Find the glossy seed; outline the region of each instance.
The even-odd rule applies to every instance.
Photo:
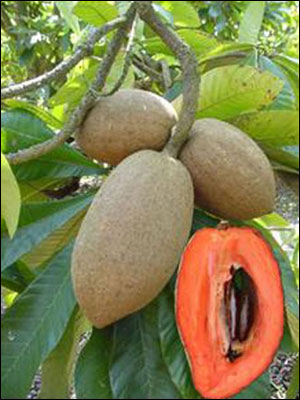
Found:
[[[232,279],[224,284],[224,302],[226,313],[226,329],[229,333],[229,345],[227,353],[227,357],[231,363],[238,357],[242,354],[233,349],[233,343],[237,341],[241,343],[245,341],[248,337],[254,322],[256,301],[255,287],[251,278],[242,267],[236,270],[231,268]]]

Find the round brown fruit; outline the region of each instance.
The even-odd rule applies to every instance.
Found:
[[[76,140],[80,148],[90,157],[99,161],[106,162],[112,165],[116,165],[127,156],[137,151],[145,149],[160,150],[164,147],[171,133],[171,128],[177,123],[177,115],[172,105],[165,99],[153,93],[137,89],[123,89],[110,96],[101,98],[94,107],[88,114],[79,132],[76,136]]]

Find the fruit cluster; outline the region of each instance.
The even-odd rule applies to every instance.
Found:
[[[176,112],[170,103],[155,94],[136,89],[120,91],[110,97],[102,98],[88,114],[76,139],[79,146],[91,158],[116,166],[97,194],[83,222],[76,241],[72,263],[73,282],[78,302],[91,322],[98,328],[104,327],[140,309],[156,297],[174,273],[190,234],[194,205],[226,220],[248,220],[271,212],[274,206],[275,182],[272,167],[260,147],[248,136],[232,125],[215,119],[203,119],[195,122],[189,136],[176,159],[163,150],[167,142],[172,139],[172,130],[178,119]],[[282,288],[277,264],[264,240],[253,231],[240,228],[201,230],[184,251],[177,287],[177,324],[190,359],[195,386],[202,394],[216,398],[233,395],[257,377],[270,362],[282,334],[283,318]],[[273,304],[277,304],[277,311],[272,315]],[[216,381],[216,368],[222,380]],[[268,279],[271,287],[263,286]],[[242,378],[235,380],[238,373]]]

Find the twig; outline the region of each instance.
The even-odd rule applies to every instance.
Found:
[[[167,153],[175,157],[177,156],[181,147],[186,140],[190,130],[194,121],[196,111],[199,97],[199,87],[200,81],[198,73],[198,63],[196,57],[188,45],[174,32],[167,27],[160,19],[155,12],[150,1],[136,1],[139,13],[141,17],[161,38],[171,50],[175,53],[181,64],[183,75],[183,104],[178,123],[174,129],[174,133],[164,149]]]
[[[136,55],[133,60],[133,64],[139,69],[146,74],[152,79],[157,82],[158,82],[163,85],[164,84],[164,80],[162,74],[153,69],[149,66],[141,61]]]
[[[17,153],[7,155],[8,161],[12,164],[18,164],[35,159],[50,152],[62,144],[73,134],[78,130],[87,112],[94,104],[97,98],[97,93],[103,89],[107,77],[115,59],[133,23],[136,14],[134,3],[126,13],[125,21],[115,34],[109,45],[98,72],[95,80],[77,108],[73,112],[64,127],[56,136],[45,142],[33,146],[27,149],[18,151]]]
[[[165,88],[168,89],[170,88],[172,84],[172,80],[170,70],[168,63],[164,60],[162,60],[161,63],[163,77],[164,83]]]
[[[109,96],[113,94],[120,89],[126,78],[128,74],[130,66],[131,66],[132,62],[133,55],[134,39],[135,35],[136,23],[137,22],[136,18],[136,16],[132,25],[127,44],[125,51],[125,57],[124,64],[121,75],[111,91],[108,93],[104,94],[104,96]]]
[[[102,37],[111,31],[119,27],[124,21],[124,17],[121,17],[109,22],[98,29],[94,28],[92,29],[89,37],[86,42],[77,48],[73,55],[56,66],[56,67],[42,75],[24,82],[18,84],[14,84],[4,88],[1,88],[1,98],[2,100],[16,96],[38,88],[47,83],[57,79],[62,76],[64,76],[84,58],[89,55],[92,54],[95,43]]]
[[[141,52],[141,55],[145,64],[147,65],[157,72],[161,72],[161,62],[159,61],[154,60],[150,55],[145,52]]]

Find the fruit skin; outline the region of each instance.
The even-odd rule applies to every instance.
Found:
[[[193,187],[189,173],[180,162],[164,154],[149,150],[145,150],[128,157],[115,169],[104,183],[94,200],[82,224],[76,241],[72,259],[72,274],[76,297],[89,320],[99,329],[123,317],[140,309],[156,297],[168,281],[174,272],[180,259],[181,253],[188,239],[192,222],[193,206]]]
[[[183,254],[177,279],[176,296],[176,319],[181,338],[191,366],[193,381],[196,388],[205,398],[220,399],[228,398],[237,394],[261,375],[270,364],[278,348],[283,334],[284,322],[284,298],[280,272],[278,264],[269,245],[258,231],[252,228],[242,228],[233,227],[223,230],[208,228],[197,231],[187,246]],[[228,338],[221,317],[224,312],[222,307],[224,296],[224,286],[231,277],[231,266],[239,264],[252,278],[256,288],[256,294],[258,299],[254,322],[250,335],[242,345],[243,354],[233,362],[229,362],[225,354]]]
[[[208,118],[195,121],[189,139],[183,148],[179,158],[191,173],[195,190],[195,202],[197,206],[225,219],[247,220],[267,214],[273,210],[275,201],[276,187],[274,174],[271,166],[266,156],[256,143],[248,136],[237,128],[225,122]]]
[[[116,165],[127,156],[137,151],[145,149],[160,150],[163,148],[170,136],[171,129],[176,123],[178,118],[176,112],[171,104],[163,98],[153,93],[137,89],[123,89],[108,97],[102,97],[88,114],[82,125],[80,132],[76,136],[76,140],[79,146],[88,156],[99,161],[106,162],[112,165]]]

